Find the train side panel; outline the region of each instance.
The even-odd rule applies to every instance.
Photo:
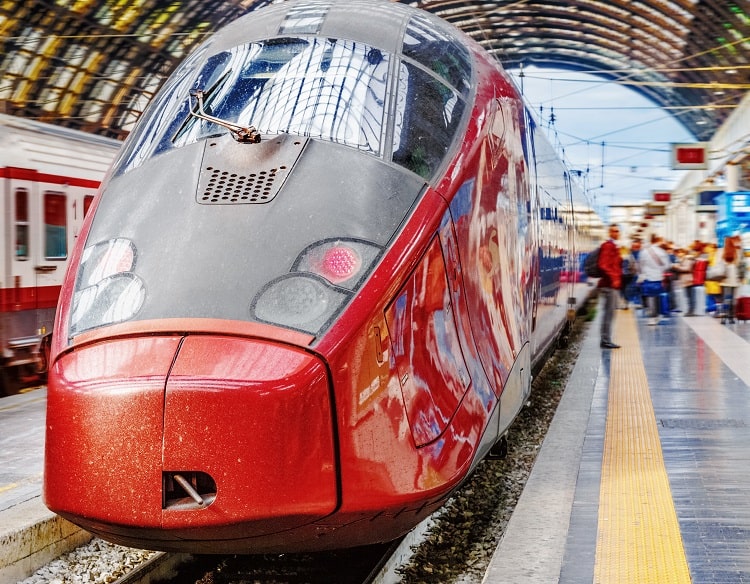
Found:
[[[536,219],[532,216],[528,182],[528,165],[522,146],[522,104],[512,88],[498,76],[494,67],[481,72],[482,86],[461,151],[456,154],[461,166],[439,187],[444,206],[436,205],[426,214],[411,217],[421,231],[401,235],[415,250],[401,253],[421,258],[410,274],[393,273],[393,280],[404,282],[387,304],[375,306],[371,321],[353,335],[351,347],[332,363],[341,431],[343,502],[340,514],[352,513],[352,521],[369,506],[382,512],[380,520],[393,526],[403,514],[425,515],[441,503],[449,489],[459,484],[505,431],[528,397],[531,379],[529,342],[533,297],[529,267],[536,252]],[[390,296],[378,292],[362,302]]]

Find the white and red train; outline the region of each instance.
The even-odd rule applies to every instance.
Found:
[[[480,46],[437,17],[402,4],[373,0],[285,2],[251,13],[212,36],[186,59],[157,95],[124,144],[80,232],[63,285],[51,347],[43,497],[47,507],[107,540],[143,548],[204,553],[286,552],[350,547],[395,539],[440,506],[503,437],[529,396],[532,374],[590,288],[573,277],[586,244],[572,210],[578,195],[570,176],[531,119],[510,77]]]
[[[100,183],[120,145],[117,141],[59,127],[0,114],[0,203],[2,210],[0,235],[0,395],[13,393],[25,384],[42,380],[46,372],[46,362],[42,348],[43,339],[52,332],[55,309],[66,268],[85,216]]]

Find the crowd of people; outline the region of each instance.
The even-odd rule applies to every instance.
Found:
[[[614,224],[609,226],[609,239],[602,245],[597,264],[604,275],[599,279],[598,288],[603,297],[604,310],[601,333],[601,348],[619,348],[611,339],[611,324],[616,301],[619,309],[644,308],[649,325],[657,325],[673,313],[682,313],[685,317],[707,314],[720,318],[723,324],[735,323],[740,291],[747,280],[746,260],[740,235],[725,237],[720,248],[714,243],[696,240],[687,248],[678,247],[654,233],[647,243],[635,238],[629,246],[617,246],[619,227]]]
[[[740,236],[725,237],[722,248],[713,243],[696,240],[687,248],[679,248],[654,233],[646,246],[636,238],[629,247],[620,246],[623,275],[620,290],[621,301],[620,308],[645,306],[650,319],[649,324],[658,324],[662,318],[673,312],[683,312],[684,316],[708,313],[721,318],[723,323],[735,323],[735,308],[739,289],[745,280],[746,264]],[[698,302],[705,302],[705,306],[699,307]],[[700,294],[699,287],[706,293]]]

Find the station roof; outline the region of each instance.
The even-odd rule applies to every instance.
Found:
[[[748,0],[421,0],[406,3],[433,12],[465,31],[499,59],[507,69],[530,65],[547,66],[589,72],[631,87],[675,115],[698,140],[708,140],[750,87],[750,15]],[[165,78],[196,44],[215,30],[251,10],[270,4],[272,0],[142,0],[135,2],[120,0],[6,0],[0,4],[0,40],[4,46],[0,58],[0,111],[115,137],[124,137]]]

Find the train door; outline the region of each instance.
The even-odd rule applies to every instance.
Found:
[[[12,305],[10,309],[16,313],[13,336],[28,336],[44,334],[51,329],[56,305],[68,258],[83,219],[83,197],[77,188],[61,184],[39,182],[37,172],[27,171],[10,182],[10,224],[8,228],[8,249],[11,289],[6,293]]]
[[[33,228],[34,200],[36,183],[32,180],[32,171],[19,171],[9,177],[6,185],[8,220],[6,224],[7,232],[4,241],[6,268],[3,291],[4,295],[3,309],[7,316],[6,340],[31,336],[36,333],[34,313],[37,303],[35,288],[35,275],[32,256],[33,250]]]
[[[52,188],[42,188],[39,197],[39,213],[40,237],[36,250],[34,265],[38,308],[48,308],[56,303],[57,297],[69,251],[67,206],[68,195],[60,189]]]
[[[35,172],[21,169],[9,169],[6,174],[4,193],[3,259],[2,294],[0,299],[2,322],[2,353],[0,357],[0,394],[11,395],[21,387],[42,381],[45,365],[40,359],[40,329],[41,323],[36,281],[36,268],[33,256],[36,183],[33,179]],[[54,307],[49,312],[54,317]],[[51,318],[46,327],[51,327]]]
[[[34,265],[37,306],[40,310],[39,327],[42,333],[51,329],[54,312],[68,260],[82,227],[84,218],[93,199],[93,194],[86,192],[83,188],[63,185],[40,185],[38,200],[38,222],[39,228]]]

